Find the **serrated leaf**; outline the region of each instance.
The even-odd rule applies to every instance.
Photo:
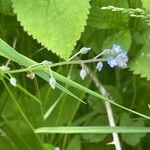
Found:
[[[106,49],[111,48],[114,43],[119,44],[122,48],[123,49],[127,51],[129,50],[131,42],[131,38],[130,31],[128,30],[122,30],[118,32],[113,34],[112,35],[107,37],[104,43],[103,48],[104,49]]]
[[[135,134],[123,134],[121,135],[124,142],[125,142],[130,145],[134,146],[139,143],[140,139],[146,135],[145,133],[139,133],[141,134],[137,133]],[[121,127],[122,126],[141,126],[139,127],[144,126],[144,124],[143,120],[140,119],[136,121],[130,119],[128,115],[125,113],[123,114],[122,114],[120,122]]]
[[[34,36],[32,37],[38,40],[38,42],[39,42],[50,50],[51,50],[62,58],[65,59],[69,58],[70,55],[76,44],[76,42],[80,37],[81,33],[84,29],[84,27],[86,24],[87,14],[88,16],[90,6],[89,4],[89,0],[54,0],[56,1],[48,0],[31,0],[20,0],[12,0],[14,9],[14,11],[17,15],[18,19],[21,23],[24,28],[28,33],[28,34]]]
[[[105,29],[109,28],[116,29],[122,29],[127,27],[128,25],[128,19],[129,19],[127,14],[125,14],[118,12],[113,12],[109,10],[104,10],[100,9],[104,6],[107,7],[110,5],[117,7],[124,7],[128,8],[128,2],[125,0],[110,0],[112,1],[104,0],[99,0],[95,1],[92,1],[92,8],[89,16],[88,23],[91,26],[95,27],[99,29]]]
[[[148,0],[141,0],[143,4],[143,7],[148,10],[150,10],[150,1]]]
[[[131,63],[129,66],[130,68],[130,70],[132,70],[134,74],[140,74],[142,78],[143,77],[146,77],[148,81],[149,79],[150,81],[150,45],[149,40],[143,47],[142,49],[137,56]]]

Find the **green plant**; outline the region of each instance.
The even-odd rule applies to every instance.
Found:
[[[76,150],[114,149],[141,149],[145,150],[149,148],[150,118],[149,113],[150,83],[150,54],[149,50],[150,46],[150,29],[149,25],[150,21],[150,2],[147,0],[135,0],[131,1],[123,0],[76,0],[41,0],[37,1],[33,0],[0,0],[0,64],[0,148],[6,150],[30,150],[34,149],[43,150],[54,150],[58,149],[67,150]]]

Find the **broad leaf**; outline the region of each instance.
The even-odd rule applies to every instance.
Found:
[[[149,40],[143,47],[141,51],[140,51],[138,55],[134,60],[135,61],[131,62],[130,66],[130,70],[132,70],[134,74],[140,74],[142,78],[143,77],[146,77],[149,81],[150,79],[150,51],[149,49],[150,45]]]
[[[107,122],[107,116],[106,115],[104,116],[100,116],[96,117],[96,116],[93,118],[89,120],[88,119],[84,125],[85,126],[107,126],[108,122],[107,124],[108,120]],[[92,133],[94,134],[82,134],[83,139],[88,141],[96,143],[102,141],[103,141],[106,136],[106,134],[98,134],[94,133],[96,134]]]
[[[87,25],[84,32],[83,32],[80,40],[82,41],[85,47],[91,47],[92,49],[92,51],[96,52],[94,53],[99,53],[101,51],[103,43],[106,37],[107,33],[107,31],[98,29],[94,27],[88,26]]]
[[[103,47],[103,49],[106,49],[111,48],[114,43],[119,44],[124,50],[128,51],[130,47],[131,42],[131,38],[130,31],[128,30],[123,30],[121,31],[120,31],[111,35],[112,36],[108,36],[105,41]]]
[[[33,38],[37,39],[40,43],[61,57],[65,59],[69,58],[70,55],[76,44],[76,42],[80,37],[81,32],[83,31],[86,24],[87,14],[88,16],[90,6],[89,4],[89,0],[54,0],[56,1],[48,0],[31,0],[12,0],[13,4],[14,11],[17,15],[18,19],[21,23],[21,24],[28,33],[28,34],[33,36]]]
[[[139,133],[141,134],[137,133],[135,134],[122,134],[122,137],[123,141],[130,145],[134,146],[139,143],[140,139],[146,135],[145,133]],[[140,126],[140,127],[144,126],[144,123],[142,119],[140,119],[136,121],[130,119],[128,115],[124,113],[121,117],[120,125],[123,126],[133,126],[137,127],[135,126]]]
[[[150,1],[148,0],[141,0],[143,4],[143,7],[148,10],[150,10]]]

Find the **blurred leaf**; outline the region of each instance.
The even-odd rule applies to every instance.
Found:
[[[129,66],[130,68],[130,70],[132,70],[134,74],[140,74],[141,77],[144,77],[148,79],[146,80],[150,80],[150,52],[149,47],[150,49],[150,44],[148,40],[144,45],[140,52],[138,53],[137,57],[133,60]]]
[[[39,150],[41,150],[42,147],[35,140],[32,133],[28,130],[27,130],[26,126],[21,123],[23,123],[22,120],[18,120],[18,119],[17,117],[16,122],[18,121],[17,125],[16,123],[11,120],[10,121],[5,118],[4,118],[6,125],[2,128],[5,132],[6,133],[8,138],[4,138],[8,140],[6,141],[10,143],[6,145],[8,146],[10,145],[14,148],[12,149],[11,147],[11,150],[31,150],[35,148],[35,147]],[[37,144],[40,147],[36,147]],[[5,150],[9,150],[10,149],[3,149]],[[21,129],[21,124],[23,125]],[[0,147],[1,149],[1,144]],[[8,139],[9,137],[9,141]]]
[[[81,33],[84,29],[84,27],[86,24],[87,14],[88,16],[90,6],[89,4],[89,0],[62,0],[48,1],[50,0],[45,1],[41,0],[35,1],[37,0],[27,0],[29,1],[23,0],[12,0],[14,9],[14,12],[17,13],[17,17],[20,22],[21,20],[21,24],[24,28],[24,30],[28,32],[28,34],[33,36],[33,38],[37,39],[39,42],[50,50],[51,50],[62,58],[64,59],[68,59],[73,49],[76,44],[76,42],[80,37]]]
[[[11,0],[0,0],[0,13],[4,15],[13,15],[13,12]]]
[[[50,144],[44,144],[43,148],[44,146],[44,150],[55,150],[54,146]]]
[[[73,138],[69,143],[67,148],[65,149],[68,150],[81,150],[81,140],[80,136],[77,135],[74,137]]]
[[[143,4],[143,7],[148,10],[150,11],[150,1],[148,0],[141,0]]]
[[[87,126],[102,126],[107,125],[107,121],[108,123],[107,118],[106,116],[97,116],[99,117],[95,117],[89,120],[88,119],[84,125]],[[88,141],[91,142],[96,142],[94,143],[98,142],[103,141],[106,136],[106,134],[98,134],[94,133],[96,134],[82,134],[83,139]]]
[[[127,51],[129,50],[131,42],[131,38],[130,31],[128,30],[122,30],[120,31],[115,33],[107,37],[104,43],[103,48],[104,49],[106,49],[111,48],[114,43],[119,44],[122,48],[123,49]]]
[[[128,16],[129,15],[118,12],[114,12],[107,10],[101,10],[101,7],[106,6],[110,6],[110,5],[118,7],[128,7],[128,2],[125,0],[107,0],[96,0],[92,1],[92,8],[89,16],[88,23],[90,25],[98,28],[99,29],[115,29],[122,29],[127,27],[128,25]]]
[[[31,100],[32,101],[28,101],[29,99],[28,97],[23,95],[24,94],[19,94],[19,93],[16,89],[12,88],[10,88],[14,98],[16,100],[17,104],[12,101],[12,97],[6,92],[4,92],[7,96],[4,95],[3,104],[4,102],[3,107],[4,107],[1,113],[3,113],[1,115],[6,123],[8,127],[7,128],[7,134],[10,134],[11,139],[14,139],[13,143],[14,142],[18,148],[19,149],[20,149],[20,145],[24,145],[24,149],[29,149],[29,150],[34,148],[39,149],[41,150],[42,146],[41,147],[41,142],[37,135],[33,132],[33,126],[32,128],[30,127],[34,125],[38,127],[41,123],[41,119],[40,110],[38,106],[37,108],[37,101],[36,103]],[[21,110],[24,114],[26,118],[27,117],[32,124],[30,125],[27,122],[24,118],[25,117],[21,114]],[[18,106],[17,106],[18,104],[20,108],[18,110]],[[17,141],[19,140],[20,142]],[[38,114],[38,118],[37,116]]]
[[[116,101],[117,103],[122,104],[123,102],[123,100],[120,92],[116,86],[114,86],[108,85],[110,86],[105,86],[107,93],[108,91],[109,96],[111,99]],[[113,108],[113,110],[114,110],[114,109]]]
[[[103,50],[101,50],[102,46],[107,34],[105,30],[96,29],[95,27],[87,26],[85,27],[85,31],[83,32],[80,40],[84,43],[84,46],[89,47],[93,48],[92,49],[93,52],[93,49],[95,53],[98,53]]]
[[[146,133],[138,133],[136,134],[123,134],[121,135],[124,142],[125,142],[130,145],[134,146],[140,142],[140,139],[146,135]],[[138,119],[137,121],[131,120],[127,114],[125,113],[123,113],[121,117],[120,124],[122,126],[135,126],[139,127],[137,126],[141,127],[144,126],[144,123],[142,119]]]
[[[3,150],[19,150],[14,148],[13,148],[11,144],[5,137],[1,136],[0,137],[0,148]]]
[[[45,122],[45,125],[54,126],[59,125],[70,124],[73,119],[81,103],[81,102],[70,96],[64,93],[63,95],[53,110],[50,115]],[[42,101],[43,100],[44,109],[47,110],[61,97],[59,96],[63,94],[62,93],[59,89],[51,90],[53,89],[49,88],[49,85],[47,85],[43,87],[40,89],[41,96]],[[78,98],[82,99],[85,97],[85,93],[82,92],[78,90],[72,88],[66,84],[67,87],[66,88],[70,91],[76,95],[77,95]],[[78,81],[79,79],[80,81],[78,74],[74,73],[77,71],[73,69],[73,70],[70,75],[70,79]],[[91,81],[92,80],[85,80],[80,84],[84,84],[84,86],[88,86]],[[83,105],[85,105],[84,103]]]
[[[106,113],[106,111],[105,106],[103,102],[99,101],[99,99],[94,97],[90,95],[89,95],[87,100],[90,107],[97,112],[101,113],[103,113],[101,114]]]

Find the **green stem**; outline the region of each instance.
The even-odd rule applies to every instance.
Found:
[[[52,68],[53,67],[55,67],[65,65],[69,65],[73,64],[71,65],[80,64],[85,64],[93,62],[106,61],[106,59],[105,59],[99,58],[101,59],[95,59],[81,60],[76,60],[67,62],[67,61],[56,63],[55,63],[51,65],[47,65],[45,66],[37,63],[37,64],[33,66],[33,65],[23,69],[15,70],[6,71],[5,73],[17,73],[30,71],[43,70],[43,68],[47,68],[48,66]]]

